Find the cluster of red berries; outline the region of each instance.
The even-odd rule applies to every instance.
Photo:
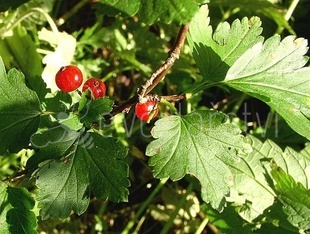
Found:
[[[83,81],[83,77],[82,73],[78,67],[72,65],[68,65],[60,68],[56,75],[56,84],[61,91],[66,92],[71,92],[77,89],[82,85]],[[90,91],[93,98],[96,99],[101,98],[99,97],[104,97],[106,93],[106,85],[100,79],[96,78],[89,78],[84,84],[82,88],[83,93],[84,92],[88,90]]]
[[[56,84],[61,91],[66,92],[71,92],[76,90],[82,85],[83,81],[83,77],[82,73],[78,67],[71,65],[61,67],[57,73],[55,78]],[[140,103],[136,104],[135,111],[137,117],[143,121],[149,122],[150,120],[154,118],[158,115],[157,102],[155,101],[147,101],[144,103]],[[84,84],[81,91],[85,92],[89,90],[93,98],[97,99],[105,96],[106,92],[106,86],[104,82],[97,78],[89,78]]]

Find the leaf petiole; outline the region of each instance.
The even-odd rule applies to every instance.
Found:
[[[179,112],[178,111],[173,104],[174,103],[172,103],[168,101],[164,98],[161,98],[161,99],[160,103],[164,104],[166,106],[171,110],[173,114],[179,115]]]

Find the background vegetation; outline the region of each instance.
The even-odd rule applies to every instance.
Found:
[[[0,180],[0,225],[5,233],[249,233],[310,233],[309,169],[310,157],[309,133],[310,105],[310,81],[307,44],[309,37],[310,1],[244,0],[210,0],[159,1],[154,0],[108,1],[19,0],[0,2],[0,55],[3,61],[0,65],[1,84],[0,95]],[[156,69],[164,63],[177,37],[181,25],[190,22],[190,28],[179,58],[162,81],[151,91],[154,95],[165,96],[186,94],[186,100],[159,103],[160,117],[149,124],[136,120],[133,107],[128,113],[117,113],[110,122],[100,116],[109,114],[114,107],[129,100]],[[107,98],[85,105],[87,100],[76,93],[66,94],[59,92],[54,82],[55,73],[64,63],[77,65],[83,72],[85,78],[99,77],[107,84]],[[199,165],[194,169],[193,150],[186,147],[192,142],[198,147]],[[256,71],[269,65],[267,55],[272,54],[276,62],[271,69],[261,73]],[[56,191],[61,180],[68,182],[68,188],[64,185],[59,197],[49,197]],[[236,76],[249,75],[246,86],[238,82]],[[198,126],[211,131],[210,136],[194,129]],[[83,155],[88,155],[95,160],[93,164]],[[264,49],[253,46],[264,42]],[[70,183],[72,172],[77,182]],[[235,165],[234,156],[240,157],[240,161]],[[207,123],[214,114],[218,113],[212,122]],[[211,158],[218,153],[223,159]],[[197,112],[203,121],[194,118]],[[228,177],[235,182],[228,186]],[[305,39],[295,40],[291,35]],[[260,88],[258,83],[269,87]],[[200,166],[207,168],[202,173]],[[94,171],[84,176],[87,170]],[[92,150],[92,143],[98,151]],[[172,159],[166,160],[168,153]],[[95,172],[99,168],[103,173]],[[175,153],[170,153],[175,146]],[[78,163],[71,167],[73,161]]]

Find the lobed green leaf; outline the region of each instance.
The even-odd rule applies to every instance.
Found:
[[[208,10],[207,6],[203,6],[194,18],[189,31],[188,40],[193,53],[194,58],[203,77],[202,82],[194,86],[191,91],[196,92],[211,86],[224,84],[253,96],[265,102],[283,117],[293,130],[310,140],[310,127],[309,123],[310,115],[310,67],[304,67],[308,60],[305,55],[308,49],[307,44],[307,40],[300,38],[296,39],[292,36],[288,36],[281,41],[279,34],[267,39],[263,45],[263,39],[260,35],[261,31],[260,22],[259,18],[254,17],[249,20],[245,17],[242,21],[236,20],[230,25],[225,22],[219,25],[213,34],[211,26],[209,26]]]
[[[58,143],[54,142],[45,146],[39,151],[38,156],[34,155],[33,157],[45,156],[45,159],[55,158],[53,160],[40,165],[36,184],[39,189],[37,198],[39,202],[40,212],[42,219],[55,218],[64,218],[68,217],[72,210],[78,214],[82,214],[87,208],[91,194],[100,199],[108,199],[115,202],[127,201],[128,192],[127,188],[130,184],[128,178],[128,166],[120,160],[127,155],[127,149],[113,138],[106,138],[98,134],[85,132],[76,133],[74,132],[67,132],[57,129],[53,134],[54,137],[61,136],[61,132],[65,133]],[[35,142],[46,141],[42,137],[48,137],[43,135],[38,135]],[[36,158],[35,162],[39,162]]]
[[[80,167],[80,162],[78,160],[71,160],[68,162],[64,162],[57,160],[52,161],[40,168],[36,184],[39,190],[38,191],[37,200],[39,201],[40,215],[43,220],[50,218],[59,218],[63,219],[69,216],[72,210],[78,214],[82,214],[87,209],[89,202],[89,195],[87,190],[88,184],[88,180],[87,173],[83,173],[83,167]]]
[[[229,123],[225,123],[227,116],[222,113],[214,111],[198,111],[182,117],[178,116],[172,116],[161,119],[155,123],[155,126],[152,131],[152,135],[156,139],[147,146],[146,154],[151,157],[148,164],[152,166],[154,176],[160,178],[165,178],[169,177],[173,180],[179,180],[186,174],[192,174],[199,180],[202,186],[202,197],[206,202],[210,202],[212,207],[222,211],[225,204],[225,200],[224,196],[228,194],[230,185],[232,184],[232,175],[228,166],[238,159],[238,154],[249,149],[248,146],[244,141],[244,139],[237,127]]]
[[[298,133],[310,140],[310,127],[309,123],[310,117],[310,67],[303,67],[309,59],[303,55],[307,52],[307,40],[300,38],[296,39],[292,36],[289,36],[280,41],[280,36],[276,35],[266,40],[264,44],[260,43],[256,44],[239,58],[228,71],[224,83],[234,88],[249,94],[265,102],[282,116],[291,127]]]
[[[189,34],[187,38],[193,54],[196,63],[203,78],[202,82],[198,84],[193,88],[195,91],[199,91],[209,84],[214,82],[218,82],[224,80],[226,74],[232,64],[249,48],[257,43],[262,41],[264,39],[260,35],[262,31],[260,18],[256,17],[249,18],[243,18],[241,22],[238,18],[230,25],[226,22],[220,23],[214,32],[212,28],[209,24],[210,22],[208,6],[204,5],[200,9],[191,22],[189,30]]]
[[[246,136],[254,151],[247,155],[242,155],[238,163],[230,165],[231,172],[233,173],[234,183],[231,187],[230,195],[226,200],[233,202],[237,208],[239,206],[239,215],[244,219],[250,222],[257,218],[269,209],[274,210],[276,195],[273,184],[270,180],[272,169],[269,162],[272,160],[278,165],[279,165],[297,181],[307,188],[309,187],[309,180],[310,176],[309,171],[310,160],[290,148],[286,148],[284,151],[272,141],[268,140],[263,143],[253,136]],[[284,223],[286,221],[280,221]]]
[[[244,219],[251,222],[260,215],[262,215],[264,211],[274,203],[275,194],[266,179],[265,170],[261,161],[264,157],[273,156],[277,154],[282,154],[281,148],[269,141],[263,144],[257,139],[247,135],[248,142],[252,145],[253,150],[250,154],[241,156],[238,162],[229,166],[233,175],[234,184],[231,187],[231,191],[227,200],[234,202],[235,205],[240,207],[239,211],[239,215]]]

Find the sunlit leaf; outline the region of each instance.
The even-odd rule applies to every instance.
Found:
[[[293,178],[307,188],[309,185],[309,170],[310,160],[290,148],[286,148],[284,151],[272,141],[268,140],[263,143],[253,136],[246,137],[254,150],[248,155],[241,156],[240,160],[237,164],[231,165],[231,170],[233,174],[234,180],[230,195],[227,200],[235,203],[235,205],[240,207],[239,211],[239,215],[249,222],[251,222],[260,215],[262,215],[266,209],[272,206],[277,196],[273,188],[273,184],[267,180],[269,174],[271,170],[269,162],[272,160],[284,169],[286,173],[290,173]]]
[[[169,177],[173,180],[179,180],[186,174],[192,174],[199,180],[202,186],[202,197],[206,202],[210,202],[213,207],[219,210],[223,209],[225,202],[224,195],[228,195],[229,187],[232,183],[232,175],[227,165],[232,164],[238,160],[238,154],[244,151],[250,150],[239,130],[236,126],[225,122],[227,117],[222,113],[214,111],[198,111],[182,117],[178,116],[172,116],[161,119],[157,121],[152,131],[152,135],[156,139],[147,146],[146,154],[151,157],[148,163],[152,166],[154,175],[159,178],[165,178]]]
[[[310,67],[302,67],[307,63],[308,58],[304,56],[307,51],[307,40],[300,38],[296,39],[292,36],[287,37],[280,41],[280,36],[274,36],[266,40],[264,44],[258,43],[241,56],[233,65],[229,70],[224,81],[227,85],[249,94],[265,102],[281,115],[292,128],[298,133],[306,138],[310,139]]]
[[[260,18],[256,17],[249,18],[243,18],[241,22],[238,18],[230,25],[226,22],[220,23],[213,33],[213,28],[209,25],[210,19],[208,16],[209,11],[207,5],[203,5],[200,9],[199,13],[195,16],[190,25],[188,40],[190,46],[196,63],[203,78],[202,82],[195,85],[193,89],[197,91],[201,90],[205,86],[213,82],[218,82],[224,80],[226,74],[232,64],[248,49],[255,44],[263,40],[264,39],[260,35],[262,31]]]
[[[264,211],[274,203],[275,193],[267,182],[265,174],[265,170],[261,160],[266,157],[282,153],[281,149],[276,145],[272,143],[271,147],[268,141],[263,145],[260,141],[253,137],[248,137],[250,143],[254,151],[247,155],[241,156],[239,162],[231,165],[231,170],[233,174],[234,182],[228,200],[235,203],[236,206],[240,206],[239,215],[249,222],[251,222],[260,215],[262,215]]]

